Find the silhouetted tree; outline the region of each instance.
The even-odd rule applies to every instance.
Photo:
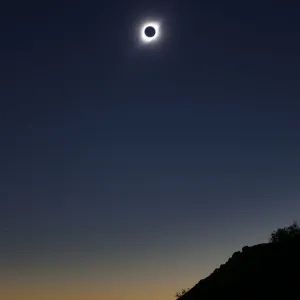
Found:
[[[300,224],[296,221],[294,221],[290,226],[282,228],[280,228],[272,232],[269,238],[269,242],[272,243],[285,243],[289,242],[298,237],[300,237]]]
[[[177,299],[184,295],[185,294],[190,290],[190,288],[187,288],[183,289],[179,292],[176,293],[175,296]]]

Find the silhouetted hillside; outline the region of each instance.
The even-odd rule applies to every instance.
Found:
[[[181,300],[195,300],[218,299],[214,297],[228,297],[228,299],[257,299],[261,297],[268,299],[279,296],[283,299],[290,299],[290,295],[296,299],[298,298],[300,283],[300,238],[298,236],[287,242],[281,243],[271,243],[261,244],[250,247],[244,247],[241,251],[234,253],[228,261],[217,269],[208,277],[200,281],[191,289],[178,299]]]

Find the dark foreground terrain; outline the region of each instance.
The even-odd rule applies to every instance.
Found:
[[[241,251],[234,253],[226,263],[222,265],[206,278],[200,281],[184,295],[178,298],[181,300],[196,300],[217,299],[217,297],[232,299],[272,299],[276,297],[283,299],[300,299],[300,239],[299,236],[290,241],[281,243],[271,243],[261,244],[249,247],[244,247]]]

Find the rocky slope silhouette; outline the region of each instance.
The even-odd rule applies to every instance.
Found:
[[[300,285],[300,240],[299,236],[290,241],[282,243],[273,243],[259,244],[254,246],[242,248],[242,251],[236,252],[231,257],[226,263],[222,265],[206,278],[200,281],[192,288],[182,296],[177,300],[198,300],[215,299],[215,297],[227,297],[230,299],[256,299],[261,298],[271,299],[277,297],[284,297],[281,299],[298,298]]]

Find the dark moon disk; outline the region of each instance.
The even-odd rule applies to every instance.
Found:
[[[155,28],[151,26],[148,26],[145,30],[145,32],[144,30],[146,36],[149,37],[154,37],[156,33]]]

